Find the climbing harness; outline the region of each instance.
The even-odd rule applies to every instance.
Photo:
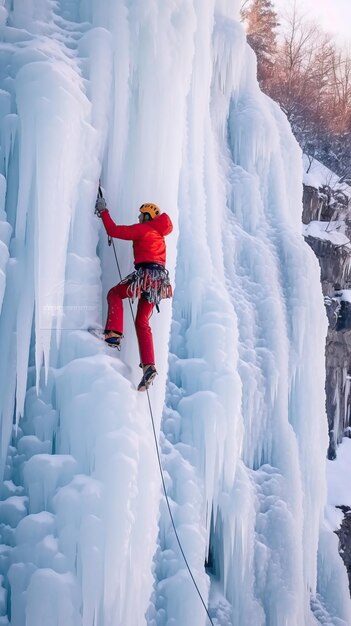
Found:
[[[162,484],[164,494],[169,515],[173,529],[179,548],[192,581],[209,620],[211,626],[215,626],[199,588],[197,584],[183,549],[175,524],[167,492],[158,441],[157,437],[154,417],[148,388],[146,388],[146,392],[147,396],[153,434],[158,463]],[[115,245],[112,238],[108,236],[108,245],[112,246],[120,280],[123,282],[119,263]],[[131,301],[131,299],[128,299],[132,318],[135,329],[136,329],[135,317]],[[102,197],[102,192],[99,184],[99,196]],[[145,365],[141,362],[141,368]],[[167,274],[167,280],[168,278],[168,272],[164,270]],[[170,297],[169,295],[163,297]]]
[[[140,266],[133,272],[123,279],[120,284],[124,284],[128,285],[127,292],[127,297],[133,301],[143,296],[149,302],[158,306],[162,298],[172,298],[172,287],[169,278],[169,272],[160,265],[151,263],[144,266]]]

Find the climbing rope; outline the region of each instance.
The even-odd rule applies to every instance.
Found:
[[[171,522],[178,545],[188,571],[209,620],[212,626],[215,626],[204,600],[200,590],[197,584],[183,549],[175,524],[166,488],[159,447],[156,431],[154,417],[149,392],[150,391],[146,388],[149,409],[154,439],[158,462],[164,494]],[[112,243],[113,250],[120,279],[122,281],[122,276],[118,259],[114,242],[112,238],[108,236],[108,243],[110,247]],[[128,299],[131,313],[135,329],[136,329],[135,316],[130,299]],[[144,364],[141,362],[142,368]]]

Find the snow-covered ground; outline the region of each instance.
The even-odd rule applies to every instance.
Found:
[[[311,163],[309,157],[305,154],[303,154],[303,168],[304,172],[303,177],[303,184],[314,187],[318,189],[323,186],[327,185],[334,190],[339,190],[341,191],[351,198],[351,189],[348,184],[343,183],[339,176],[316,159],[313,159]]]
[[[324,345],[326,325],[317,259],[301,237],[301,153],[279,108],[258,90],[255,60],[238,19],[240,1],[85,0],[0,1],[0,61],[0,297],[0,404],[2,489],[0,507],[0,626],[205,626],[209,621],[180,554],[163,496],[146,396],[134,390],[141,373],[133,325],[127,309],[123,351],[116,355],[85,331],[89,325],[104,324],[106,290],[118,281],[114,256],[93,210],[100,174],[112,216],[121,223],[135,223],[140,203],[153,200],[171,215],[175,228],[168,240],[168,265],[175,288],[173,302],[162,302],[161,313],[152,317],[159,375],[150,395],[170,503],[179,536],[194,577],[215,626],[347,626],[351,621],[351,610],[346,572],[337,550],[337,538],[325,521],[327,425],[324,406]],[[132,269],[131,244],[116,242],[123,275]]]
[[[333,194],[337,194],[330,201],[335,202],[339,194],[351,203],[351,188],[346,184],[333,172],[316,159],[313,159],[311,163],[308,157],[304,153],[303,158],[303,184],[313,187],[323,193],[323,188],[329,187]],[[304,236],[311,236],[320,239],[330,241],[333,245],[346,247],[346,249],[351,249],[351,245],[349,237],[346,233],[345,217],[348,210],[347,207],[341,212],[340,219],[334,219],[331,221],[311,221],[309,224],[303,225],[303,232]]]
[[[349,476],[351,471],[351,439],[344,438],[342,443],[338,447],[337,458],[332,461],[327,461],[327,500],[326,517],[327,523],[333,531],[338,529],[344,517],[344,512],[338,506],[351,506],[351,488],[345,477]],[[340,191],[351,199],[351,188],[342,182],[338,176],[314,158],[311,167],[307,156],[303,155],[304,174],[303,179],[304,184],[320,189],[326,185],[335,191]],[[346,225],[344,220],[335,220],[327,222],[317,221],[312,221],[308,224],[303,226],[303,233],[319,239],[329,240],[334,246],[341,246],[349,250],[351,249],[350,238],[345,234]],[[335,292],[334,300],[351,302],[351,289],[340,289]],[[347,393],[351,383],[347,379],[345,393]]]
[[[344,516],[343,512],[335,507],[343,505],[351,508],[351,486],[347,479],[351,473],[351,439],[344,438],[338,449],[337,459],[327,462],[328,505],[327,512],[327,516],[334,530],[339,528]]]
[[[344,221],[340,220],[331,221],[311,221],[309,224],[303,225],[303,232],[304,236],[311,236],[320,239],[329,241],[336,246],[342,246],[351,249],[351,243],[349,238],[345,232],[346,226]]]

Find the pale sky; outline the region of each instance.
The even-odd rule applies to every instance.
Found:
[[[351,43],[351,0],[296,0],[297,7],[307,16],[317,21],[323,29],[335,35],[340,42],[345,43]],[[281,11],[289,10],[294,4],[294,0],[272,0],[277,8]]]

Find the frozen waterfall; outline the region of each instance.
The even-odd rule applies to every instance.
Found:
[[[0,0],[0,405],[2,485],[0,507],[0,626],[207,626],[209,622],[179,552],[162,493],[147,398],[134,389],[140,375],[137,344],[127,308],[123,349],[117,356],[85,330],[104,323],[106,290],[119,281],[114,258],[94,209],[99,176],[113,217],[120,223],[134,223],[141,203],[155,202],[171,215],[175,228],[167,242],[168,266],[175,289],[173,301],[164,301],[152,320],[159,376],[150,393],[173,517],[189,563],[215,626],[346,626],[351,623],[351,608],[346,571],[338,553],[337,538],[325,520],[327,425],[324,403],[324,345],[326,325],[317,261],[301,235],[302,165],[300,152],[281,109],[259,91],[255,60],[239,21],[240,0]],[[131,243],[115,241],[123,275],[132,271]]]

